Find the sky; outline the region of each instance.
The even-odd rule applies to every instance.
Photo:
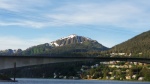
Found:
[[[0,0],[0,50],[11,49],[19,49],[19,48],[24,50],[32,46],[33,46],[45,43],[49,43],[60,38],[65,37],[72,34],[76,34],[80,36],[88,37],[94,40],[96,40],[103,45],[110,48],[127,40],[143,32],[150,30],[150,0]]]

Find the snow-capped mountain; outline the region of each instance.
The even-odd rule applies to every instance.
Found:
[[[60,46],[69,45],[69,44],[82,43],[87,41],[91,41],[96,42],[96,41],[91,39],[87,37],[79,36],[75,34],[71,34],[73,35],[70,35],[66,37],[64,37],[55,41],[54,41],[49,44],[56,47]]]
[[[52,42],[39,45],[35,46],[29,48],[24,51],[23,50],[23,55],[44,55],[59,56],[57,55],[62,56],[71,55],[71,56],[75,55],[79,52],[91,52],[91,51],[93,52],[108,50],[108,48],[99,43],[95,40],[93,40],[89,38],[83,36],[75,35],[77,34],[73,34],[71,35],[70,35],[66,37],[61,38],[55,41],[52,41]]]
[[[74,54],[80,52],[101,51],[108,50],[108,48],[99,43],[95,40],[93,40],[89,38],[83,36],[75,35],[77,34],[74,34],[70,35],[66,37],[61,38],[55,41],[49,42],[51,43],[46,43],[35,46],[30,47],[23,51],[20,50],[16,51],[9,50],[9,53],[8,51],[3,53],[4,52],[0,52],[0,55],[51,55],[55,56],[55,55],[59,56],[58,55],[62,56],[69,55],[76,55]],[[10,53],[12,54],[9,54]]]

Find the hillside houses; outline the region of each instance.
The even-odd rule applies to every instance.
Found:
[[[101,62],[98,64],[93,65],[89,66],[82,66],[81,71],[82,71],[82,75],[83,75],[87,76],[83,78],[92,79],[96,79],[94,78],[98,79],[115,80],[137,80],[141,81],[147,79],[144,76],[144,73],[143,75],[141,74],[146,72],[143,71],[145,70],[149,72],[150,72],[150,65],[145,63],[135,62],[131,62],[115,61],[111,61],[107,62]]]
[[[129,57],[133,54],[131,53],[110,53],[111,58],[112,57],[117,56],[129,56]]]

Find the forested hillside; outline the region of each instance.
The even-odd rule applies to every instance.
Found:
[[[123,53],[130,53],[133,55],[131,56],[142,57],[150,57],[150,31],[148,31],[143,33],[139,35],[138,35],[131,39],[130,39],[127,41],[113,47],[110,51],[110,52]]]
[[[22,55],[42,55],[57,56],[67,56],[69,55],[74,56],[79,55],[86,56],[89,51],[90,52],[98,52],[103,51],[109,49],[103,46],[97,42],[88,41],[83,43],[82,44],[78,43],[66,45],[65,46],[55,47],[47,46],[47,44],[44,44],[36,46],[29,48],[22,52]],[[86,52],[86,55],[85,54]]]

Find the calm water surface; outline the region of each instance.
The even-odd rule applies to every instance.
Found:
[[[71,80],[57,79],[26,79],[22,78],[24,79],[18,79],[17,78],[18,82],[0,82],[0,84],[150,84],[150,82],[138,82],[124,81],[108,81],[94,80]]]

